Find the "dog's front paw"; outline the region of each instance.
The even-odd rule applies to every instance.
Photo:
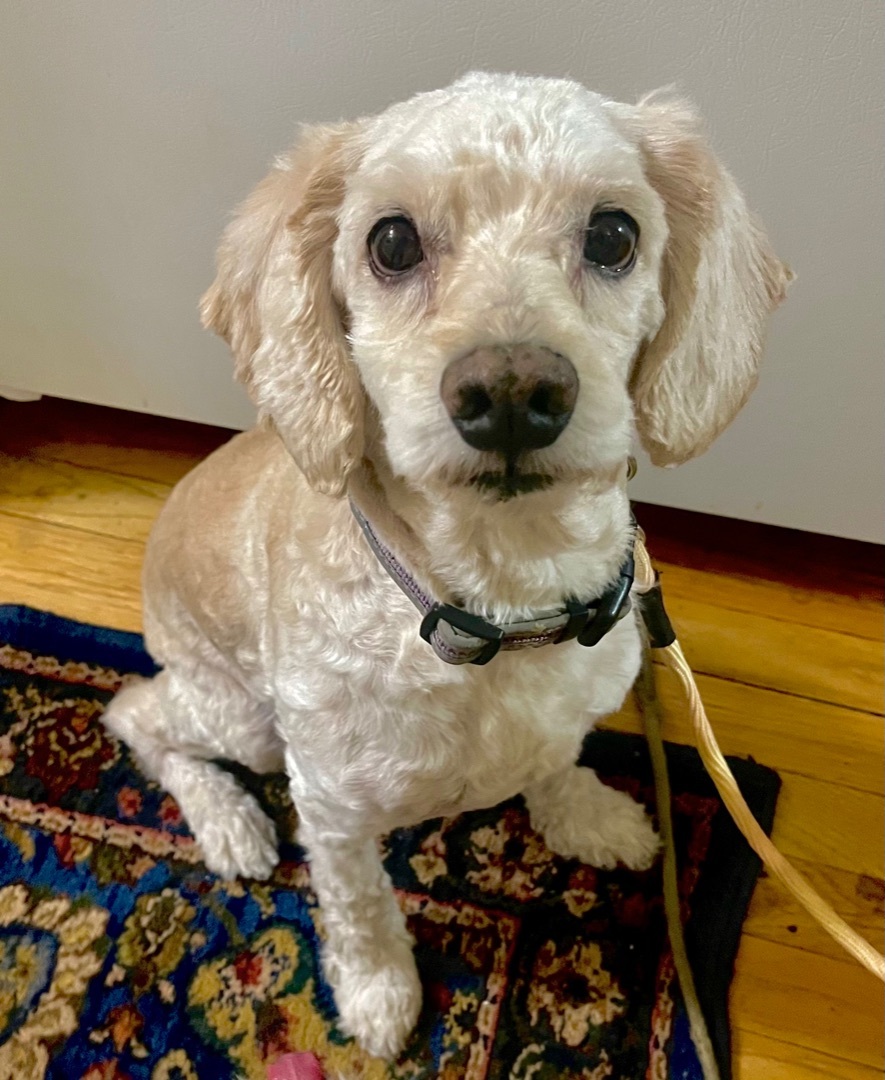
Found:
[[[370,1055],[387,1060],[394,1060],[402,1050],[417,1021],[422,1001],[422,990],[411,948],[398,940],[391,950],[379,958],[379,964],[358,966],[327,964],[327,976],[332,982],[339,1014],[338,1026],[342,1032],[354,1038]],[[334,976],[328,968],[334,968]]]
[[[202,820],[197,823],[190,814],[189,821],[199,843],[207,869],[230,881],[238,876],[263,880],[268,878],[279,861],[276,828],[251,794],[244,792],[230,777],[232,784],[219,800],[212,813],[201,815]]]
[[[532,824],[543,836],[548,847],[562,857],[573,858],[602,869],[613,869],[619,862],[633,870],[643,870],[652,865],[660,849],[660,839],[644,809],[628,795],[604,785],[590,769],[575,767],[570,773],[566,786],[558,791],[555,797],[529,801]]]

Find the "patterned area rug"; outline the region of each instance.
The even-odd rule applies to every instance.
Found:
[[[282,777],[243,777],[279,823],[284,859],[270,882],[224,882],[207,873],[173,799],[138,773],[126,751],[103,731],[99,714],[128,674],[152,671],[138,636],[98,629],[23,608],[0,606],[0,1080],[220,1080],[236,1077],[264,1080],[268,1063],[290,1050],[313,1050],[330,1077],[468,1080],[692,1080],[700,1077],[677,987],[663,918],[659,870],[602,872],[553,856],[531,829],[521,801],[393,834],[384,842],[385,858],[416,939],[426,1003],[417,1030],[400,1060],[391,1066],[369,1058],[336,1029],[334,1004],[317,962],[319,920],[303,853],[291,842],[294,814]],[[692,750],[669,747],[683,900],[694,970],[726,1078],[729,1074],[727,991],[743,917],[759,866],[730,822]],[[652,804],[650,771],[642,739],[611,733],[593,733],[582,758],[611,783]],[[779,782],[775,774],[752,763],[733,762],[741,786],[763,825],[770,829]]]

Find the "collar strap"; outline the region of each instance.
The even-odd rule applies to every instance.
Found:
[[[633,546],[632,542],[616,581],[598,597],[587,601],[569,599],[562,608],[541,610],[533,619],[496,625],[458,606],[437,602],[428,596],[377,535],[367,519],[352,501],[352,511],[370,547],[388,574],[423,616],[419,633],[429,643],[438,657],[449,664],[486,664],[501,650],[508,651],[560,643],[573,639],[585,646],[596,645],[631,608],[630,593],[634,576]]]

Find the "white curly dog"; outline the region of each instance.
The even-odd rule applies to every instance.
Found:
[[[635,432],[656,464],[679,464],[705,449],[741,407],[754,385],[765,319],[782,297],[790,272],[777,260],[732,179],[706,146],[689,106],[655,97],[633,106],[609,101],[567,80],[475,74],[356,122],[307,129],[243,205],[221,241],[217,278],[201,303],[204,323],[228,340],[262,422],[213,454],[177,486],[151,534],[144,570],[144,623],[148,649],[164,669],[120,692],[107,711],[108,728],[131,746],[143,768],[176,797],[212,872],[266,878],[278,859],[274,826],[255,802],[212,758],[233,759],[256,771],[286,769],[324,918],[324,972],[334,991],[342,1028],[376,1056],[396,1055],[419,1016],[421,990],[406,926],[377,852],[377,839],[391,829],[524,795],[534,824],[553,851],[600,866],[648,867],[658,839],[641,807],[574,762],[594,721],[619,708],[639,669],[641,636],[631,611],[591,648],[573,640],[617,582],[633,535],[625,479]]]

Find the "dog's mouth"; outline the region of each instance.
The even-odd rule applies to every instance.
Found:
[[[504,471],[490,470],[484,471],[469,478],[468,484],[497,497],[497,501],[506,501],[521,495],[546,489],[553,485],[554,477],[544,473],[520,471],[515,462],[507,462]]]

